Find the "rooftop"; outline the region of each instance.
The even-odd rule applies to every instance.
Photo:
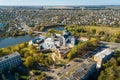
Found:
[[[58,50],[60,54],[64,54],[68,53],[71,49],[58,49]]]
[[[108,48],[100,52],[95,55],[96,57],[103,58],[107,55],[109,55],[113,52],[115,51],[113,50],[112,50]]]
[[[1,57],[0,58],[0,62],[7,60],[16,56],[21,55],[17,52],[15,52],[12,54]]]
[[[45,36],[41,36],[41,37],[36,38],[32,40],[33,43],[38,42],[39,42],[45,39]]]
[[[90,40],[86,37],[80,37],[80,40],[85,41],[87,41]]]

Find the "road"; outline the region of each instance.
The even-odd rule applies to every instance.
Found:
[[[81,57],[85,59],[86,59],[91,57],[97,53],[101,51],[105,48],[108,48],[105,46],[100,46],[94,50],[83,56]]]
[[[107,47],[108,47],[112,49],[120,49],[120,43],[108,42],[100,41],[100,43],[106,46]]]
[[[33,31],[29,26],[24,23],[21,23],[21,27],[22,27],[24,31],[29,32],[29,31]]]
[[[59,68],[58,72],[57,70],[55,74],[61,73],[57,76],[63,76],[63,75],[67,73],[65,72],[67,72],[76,66],[79,62],[76,62],[73,61],[69,62],[69,64],[71,66],[66,66],[65,70],[64,67]]]
[[[119,49],[120,51],[120,43],[107,42],[101,41],[100,42],[101,45],[97,48],[94,50],[83,56],[83,58],[86,58],[84,59],[88,58],[92,57],[92,56],[101,51],[105,48],[109,48],[114,49],[112,50]]]
[[[90,52],[82,57],[80,58],[87,59],[93,56],[97,53],[101,51],[106,48],[119,49],[120,49],[120,43],[116,43],[106,42],[100,41],[100,46],[98,47],[94,50]],[[65,69],[63,69],[63,67],[60,68],[56,70],[53,70],[56,72],[48,72],[50,76],[51,76],[55,77],[56,78],[52,80],[59,80],[59,77],[62,76],[64,75],[62,74],[64,74],[71,69],[75,67],[73,66],[75,66],[79,63],[76,62],[76,63],[73,61],[72,61],[68,63],[72,66],[70,66]],[[58,75],[56,74],[61,73]]]
[[[21,23],[21,27],[22,27],[24,31],[29,32],[31,31],[35,33],[36,34],[46,34],[46,32],[34,31],[27,25],[25,23]]]
[[[66,68],[62,67],[59,68],[59,69],[54,69],[54,72],[52,72],[50,71],[50,72],[46,72],[47,75],[52,76],[53,78],[52,80],[61,80],[59,78],[65,75],[65,74],[67,74],[68,71],[70,71],[72,69],[77,66],[76,65],[79,65],[79,63],[84,60],[82,59],[78,58],[78,60],[80,60],[80,62],[74,62],[74,61],[71,61],[69,63],[70,66],[68,66],[66,65]],[[60,74],[59,74],[60,73]],[[58,74],[59,74],[59,75]]]

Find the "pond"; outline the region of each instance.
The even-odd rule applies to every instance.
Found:
[[[46,32],[50,29],[60,30],[60,31],[64,30],[64,26],[63,25],[59,26],[61,25],[57,26],[46,26],[43,31]]]
[[[4,38],[0,38],[0,48],[2,48],[6,47],[11,46],[22,43],[23,42],[29,42],[27,41],[31,40],[35,38],[28,35],[24,35],[26,36],[21,36],[16,38],[14,37]]]
[[[34,39],[36,37],[32,37],[28,35],[24,35],[26,36],[21,36],[16,38],[14,37],[4,38],[0,38],[0,48],[2,48],[6,47],[11,46],[22,43],[23,42],[28,42],[30,40]],[[46,26],[43,31],[46,32],[50,29],[52,29],[52,28],[56,30],[60,30],[60,31],[64,30],[64,26],[59,26],[61,25],[57,26]]]

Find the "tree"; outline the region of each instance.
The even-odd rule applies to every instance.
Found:
[[[14,45],[16,46],[11,47],[11,51],[14,52],[20,50],[20,49],[19,45]]]
[[[92,47],[94,47],[93,43],[89,42],[80,42],[79,44],[72,48],[72,50],[67,54],[67,58],[70,60],[78,56],[82,56],[86,54],[88,50],[89,51],[93,49]],[[94,40],[93,39],[93,41],[94,41]]]
[[[19,46],[21,49],[25,47],[26,45],[26,43],[21,43]]]
[[[116,37],[115,42],[120,43],[120,32],[116,32]]]
[[[91,29],[91,33],[93,34],[96,34],[96,29]]]
[[[15,79],[18,80],[19,80],[19,73],[15,73]]]
[[[106,33],[103,31],[99,31],[99,35],[104,35]]]
[[[42,72],[41,75],[37,76],[37,80],[46,80],[46,74]]]
[[[119,77],[120,73],[120,64],[118,64],[120,60],[120,56],[119,53],[120,51],[115,51],[113,58],[112,57],[109,61],[104,64],[104,68],[103,69],[105,70],[102,70],[98,78],[98,80],[120,80],[120,75]]]
[[[30,56],[26,58],[24,63],[26,67],[31,68],[35,67],[34,66],[35,61],[33,57]]]
[[[95,38],[91,38],[89,42],[93,43],[92,44],[92,45],[97,46],[97,39]]]
[[[33,32],[34,31],[30,31],[29,30],[28,35],[32,36]]]
[[[6,80],[6,78],[4,74],[2,74],[2,79],[5,80]]]
[[[74,58],[75,56],[76,58],[77,50],[77,46],[76,46],[70,51],[71,52],[67,54],[67,58],[70,60]]]

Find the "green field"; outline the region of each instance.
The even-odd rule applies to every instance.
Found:
[[[117,32],[120,32],[120,27],[112,27],[100,26],[85,26],[85,28],[92,29],[96,29],[98,31],[103,31],[108,33],[113,34]]]

